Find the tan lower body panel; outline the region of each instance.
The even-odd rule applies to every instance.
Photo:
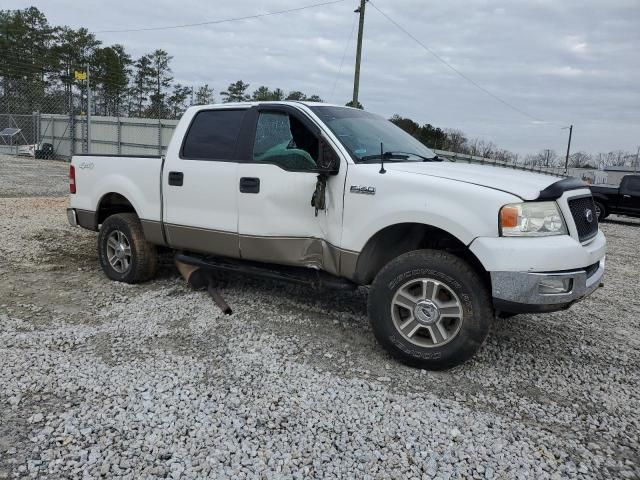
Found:
[[[352,279],[355,272],[358,253],[338,248],[321,239],[294,237],[273,237],[245,236],[234,233],[169,224],[165,224],[167,239],[169,246],[213,255],[278,264],[313,268],[325,271],[332,274]]]
[[[341,250],[340,261],[340,276],[353,280],[355,279],[356,270],[359,253],[354,251],[346,250]]]
[[[143,231],[146,240],[151,243],[162,246],[165,246],[166,244],[162,230],[162,226],[161,222],[141,219],[140,221]]]
[[[241,258],[270,263],[274,263],[313,268],[323,270],[334,275],[340,275],[340,264],[341,250],[323,240],[314,238],[270,237],[244,236],[240,235],[240,242]]]
[[[203,253],[234,258],[238,258],[239,252],[239,246],[238,235],[235,233],[219,231],[179,225],[165,224],[165,228],[168,244],[171,248],[178,248]]]

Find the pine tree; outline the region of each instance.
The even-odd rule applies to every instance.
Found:
[[[74,71],[85,71],[95,50],[101,43],[93,34],[89,33],[87,29],[83,28],[76,30],[67,27],[63,27],[58,30],[55,46],[51,49],[59,66],[54,76],[62,85],[64,90],[65,98],[70,98],[77,83],[74,77]],[[80,109],[80,103],[78,99],[71,107],[76,109]],[[82,89],[82,84],[78,86]]]
[[[303,92],[299,91],[292,91],[287,95],[286,100],[288,100],[303,101],[307,99],[306,95]]]
[[[151,62],[151,75],[153,79],[153,92],[150,97],[151,103],[146,115],[152,118],[161,118],[167,115],[168,109],[166,99],[167,95],[166,90],[170,87],[173,80],[171,69],[169,65],[173,57],[165,51],[161,49],[157,49],[148,56]]]
[[[201,86],[196,90],[195,94],[194,105],[204,105],[213,104],[214,102],[213,89],[208,86],[210,85],[206,84]]]
[[[186,105],[187,101],[191,96],[192,92],[192,88],[190,87],[184,86],[178,83],[174,85],[173,90],[171,94],[168,99],[168,105],[170,112],[170,117],[174,119],[179,118],[183,114],[187,107]]]
[[[94,91],[94,102],[96,106],[96,110],[101,112],[104,115],[120,115],[127,91],[132,62],[131,58],[125,51],[122,45],[117,44],[109,47],[101,48],[96,49],[92,57],[91,81]]]
[[[226,91],[221,92],[221,96],[224,97],[223,103],[248,101],[251,98],[246,92],[250,85],[245,83],[241,80],[239,80],[229,85]]]
[[[129,114],[135,116],[141,117],[145,110],[148,98],[153,90],[153,84],[151,60],[149,55],[144,55],[134,62],[134,75],[130,91],[130,95],[131,103],[129,109]]]

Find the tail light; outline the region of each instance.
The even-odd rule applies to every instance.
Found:
[[[69,191],[71,194],[75,194],[76,192],[75,171],[75,167],[72,165],[70,165],[69,174]]]

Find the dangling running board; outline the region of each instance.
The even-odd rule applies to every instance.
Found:
[[[359,285],[346,279],[332,275],[326,272],[303,267],[283,266],[250,261],[183,253],[177,253],[175,257],[177,261],[207,269],[221,271],[237,273],[254,277],[267,278],[302,285],[310,286],[315,289],[355,290]]]

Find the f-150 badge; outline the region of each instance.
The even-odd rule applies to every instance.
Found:
[[[376,191],[376,188],[372,186],[366,186],[352,185],[350,188],[350,192],[353,193],[366,194],[370,195],[374,195]]]

